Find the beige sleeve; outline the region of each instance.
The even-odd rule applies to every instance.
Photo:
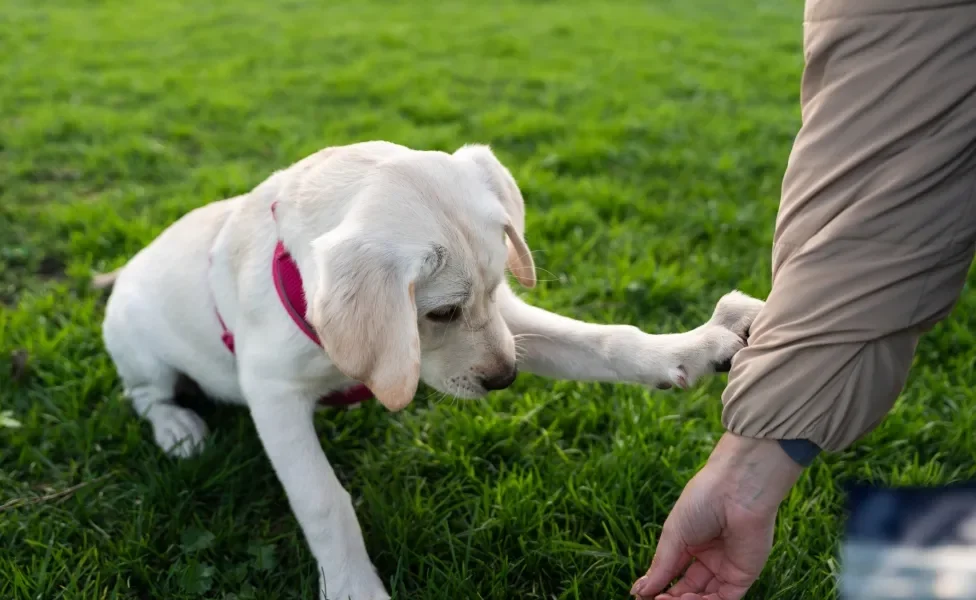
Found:
[[[723,425],[731,432],[748,437],[810,440],[828,452],[844,449],[878,425],[891,408],[906,382],[919,336],[949,314],[964,286],[976,239],[976,4],[933,0],[808,0],[804,26],[805,66],[801,94],[802,124],[787,166],[774,236],[772,288],[765,307],[752,327],[749,346],[734,358],[724,399]]]

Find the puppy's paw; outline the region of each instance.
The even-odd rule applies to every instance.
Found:
[[[327,595],[323,592],[320,596],[320,600],[390,600],[391,596],[384,591],[382,594],[364,595],[357,595],[356,593],[352,593],[341,595],[344,592],[340,592],[340,595],[333,595],[331,593]]]
[[[765,303],[738,291],[733,291],[723,296],[717,304],[709,321],[692,331],[677,336],[674,345],[667,354],[667,361],[656,370],[653,384],[657,389],[690,388],[704,375],[730,371],[732,358],[747,344],[750,329]]]
[[[747,331],[740,333],[740,329],[732,329],[719,326],[708,326],[702,332],[705,362],[698,361],[698,365],[701,370],[701,375],[705,375],[720,372],[728,372],[731,368],[732,357],[747,345]]]
[[[764,306],[764,302],[738,291],[733,291],[720,298],[706,327],[715,326],[731,331],[744,339],[748,338],[749,331],[754,321]]]
[[[159,403],[154,406],[147,415],[148,420],[152,423],[155,441],[168,455],[180,458],[187,458],[196,454],[202,449],[204,441],[208,433],[208,427],[201,417],[191,410],[170,403]]]
[[[355,582],[350,585],[339,586],[335,589],[328,587],[328,582],[324,582],[320,591],[320,600],[390,600],[390,595],[388,594],[377,576],[373,572],[372,581],[365,581]]]
[[[684,389],[692,387],[701,377],[720,371],[724,363],[729,362],[734,355],[745,346],[745,339],[730,329],[713,325],[707,325],[686,335],[684,345],[673,357],[673,363],[665,371],[666,379],[657,384],[657,389],[669,389],[673,387]]]

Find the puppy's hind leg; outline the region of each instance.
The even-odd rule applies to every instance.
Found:
[[[207,425],[197,413],[190,409],[179,406],[173,400],[173,396],[176,378],[175,374],[168,383],[161,380],[125,387],[125,394],[131,401],[136,412],[151,423],[156,443],[169,455],[182,458],[190,457],[202,449],[204,441],[208,433]]]
[[[107,349],[115,364],[123,383],[124,394],[131,402],[136,413],[151,423],[156,444],[171,456],[183,458],[190,457],[200,450],[208,433],[207,424],[193,411],[178,405],[173,401],[179,374],[175,369],[129,335],[116,336],[111,326],[107,322],[104,333]]]

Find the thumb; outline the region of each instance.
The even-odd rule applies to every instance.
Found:
[[[647,573],[636,582],[631,590],[631,595],[636,595],[642,597],[650,597],[660,592],[686,568],[690,562],[692,557],[686,550],[680,535],[673,531],[668,522],[666,522],[656,548],[651,564]]]

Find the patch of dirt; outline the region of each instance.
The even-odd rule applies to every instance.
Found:
[[[29,361],[29,357],[28,352],[24,349],[16,349],[11,354],[11,377],[12,381],[17,382],[22,381],[26,374]]]
[[[65,262],[60,258],[52,256],[45,256],[38,265],[35,271],[37,275],[47,278],[62,278],[65,274]]]

